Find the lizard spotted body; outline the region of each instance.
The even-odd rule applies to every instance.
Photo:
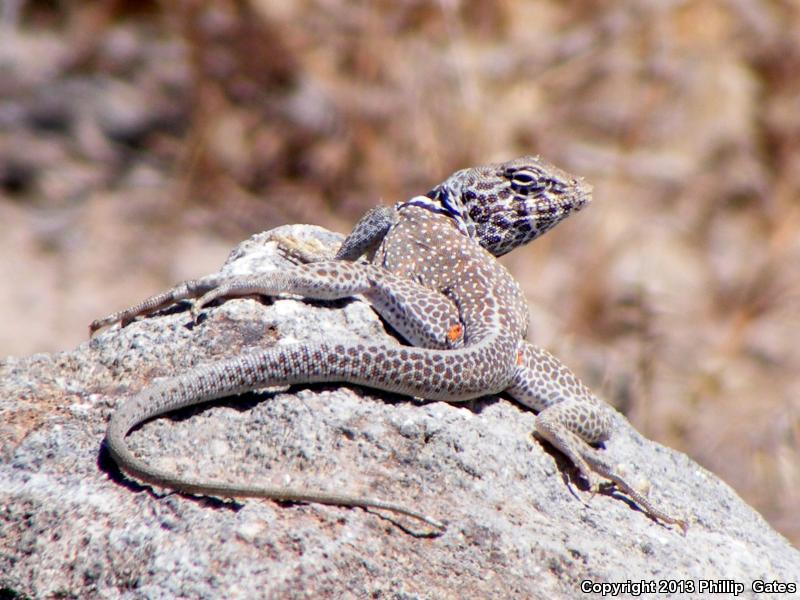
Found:
[[[331,341],[293,344],[264,349],[193,370],[146,387],[112,414],[105,439],[112,457],[125,472],[146,482],[188,493],[236,497],[251,497],[381,508],[409,515],[441,528],[443,523],[401,505],[374,499],[312,491],[181,479],[135,458],[124,442],[129,430],[152,417],[206,401],[269,386],[318,382],[346,382],[427,399],[456,402],[502,392],[538,412],[535,430],[567,455],[595,491],[595,474],[611,480],[655,518],[685,527],[685,522],[662,511],[609,467],[601,452],[590,446],[608,439],[612,431],[613,409],[595,396],[557,358],[525,341],[529,311],[517,282],[495,258],[529,242],[587,204],[592,197],[589,185],[534,156],[458,171],[426,195],[368,212],[346,239],[334,259],[303,264],[286,271],[245,277],[187,282],[90,325],[93,332],[114,322],[125,323],[183,299],[194,299],[193,314],[216,298],[249,295],[297,294],[316,299],[337,299],[361,293],[384,319],[412,345],[396,346],[374,342]],[[365,252],[371,260],[355,262]]]

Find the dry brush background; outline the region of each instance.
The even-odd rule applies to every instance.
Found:
[[[528,292],[532,313],[531,339],[552,349],[653,439],[684,451],[725,479],[796,545],[800,540],[800,348],[800,43],[800,5],[794,0],[467,1],[199,0],[60,2],[0,0],[0,356],[66,349],[83,340],[88,322],[183,279],[214,271],[237,240],[286,222],[310,222],[345,231],[367,207],[424,192],[456,168],[535,152],[593,182],[596,202],[587,211],[505,260]]]

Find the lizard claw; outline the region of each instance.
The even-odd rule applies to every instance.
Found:
[[[582,474],[584,479],[588,482],[589,486],[589,501],[591,501],[600,490],[600,485],[596,479],[590,475],[587,478],[587,474]]]
[[[196,324],[198,323],[203,307],[199,300],[195,300],[197,301],[193,301],[190,307],[190,312],[193,323]]]
[[[195,324],[198,323],[201,314],[203,310],[217,295],[213,292],[217,290],[212,290],[212,291],[192,301],[190,308],[190,312],[192,319]]]
[[[90,339],[94,337],[99,331],[114,323],[106,318],[104,319],[98,319],[93,321],[89,326],[89,335]]]
[[[229,287],[224,284],[212,289],[193,301],[190,310],[194,322],[197,323],[201,313],[205,307],[218,298],[226,296],[230,290]]]

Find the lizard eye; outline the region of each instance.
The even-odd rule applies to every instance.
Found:
[[[532,184],[535,180],[535,176],[531,172],[523,170],[515,172],[511,174],[511,178],[512,182],[521,185],[528,185]]]
[[[511,189],[518,193],[527,194],[531,194],[542,190],[546,188],[546,180],[543,182],[541,176],[534,171],[526,169],[507,169],[504,174],[509,181]]]

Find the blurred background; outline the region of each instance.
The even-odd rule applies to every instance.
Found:
[[[458,168],[535,152],[595,184],[594,205],[529,246],[502,259],[522,283],[532,306],[530,339],[551,349],[652,439],[684,451],[724,479],[797,545],[800,541],[800,276],[800,4],[795,0],[495,0],[392,0],[365,2],[338,0],[110,0],[82,1],[0,0],[0,356],[67,350],[87,339],[87,323],[180,281],[215,271],[238,240],[282,223],[309,222],[345,232],[368,207],[423,193]]]

